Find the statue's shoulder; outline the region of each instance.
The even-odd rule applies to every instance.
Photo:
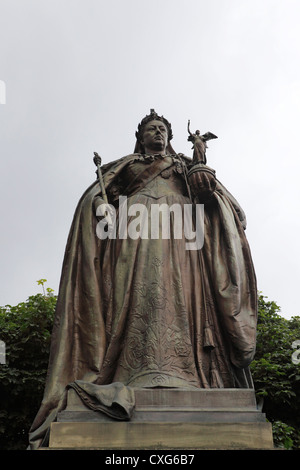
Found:
[[[108,186],[126,165],[137,157],[137,154],[130,154],[113,161],[106,163],[101,166],[101,171],[104,178],[105,186]],[[94,182],[84,191],[79,201],[79,206],[83,203],[89,203],[88,201],[93,199],[100,191],[99,185],[99,181],[98,176],[96,171]]]
[[[109,171],[113,169],[116,169],[123,166],[136,159],[136,158],[141,156],[141,154],[134,153],[122,157],[118,159],[105,164],[102,167],[102,171],[105,172]]]

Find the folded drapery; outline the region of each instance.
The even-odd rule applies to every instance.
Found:
[[[117,382],[107,385],[98,385],[80,380],[76,380],[68,385],[68,387],[74,389],[86,406],[95,411],[102,412],[111,417],[118,420],[130,420],[134,409],[135,401],[135,397],[133,389],[121,383]]]

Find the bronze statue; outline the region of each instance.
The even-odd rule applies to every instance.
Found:
[[[215,171],[204,164],[203,136],[201,149],[194,139],[195,151],[201,154],[197,162],[174,151],[171,145],[172,133],[171,123],[152,110],[137,127],[135,152],[100,168],[106,194],[114,216],[114,230],[99,238],[99,226],[104,220],[99,209],[105,202],[98,179],[84,193],[77,206],[65,252],[53,331],[48,374],[43,402],[30,431],[31,448],[38,448],[45,438],[51,422],[66,405],[66,393],[69,386],[79,382],[102,387],[122,383],[127,389],[156,387],[173,388],[252,388],[248,367],[255,353],[257,301],[256,280],[249,247],[245,234],[246,221],[244,213],[235,199],[216,178]],[[175,216],[175,209],[196,208],[204,204],[203,225],[203,246],[188,250],[183,227]],[[150,219],[155,206],[174,209],[169,218],[170,226],[169,237],[157,236]],[[195,228],[196,220],[193,212],[192,219]],[[140,229],[143,221],[146,230]],[[141,214],[137,218],[137,206]]]

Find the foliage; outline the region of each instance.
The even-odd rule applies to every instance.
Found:
[[[300,365],[293,363],[292,358],[293,351],[292,345],[294,341],[300,339],[300,317],[294,317],[288,320],[279,315],[280,309],[274,301],[268,301],[260,293],[258,306],[257,348],[254,360],[251,365],[251,370],[258,399],[264,398],[264,410],[268,420],[272,422],[275,447],[290,449],[300,449]]]
[[[0,308],[0,338],[6,345],[5,364],[0,364],[0,449],[25,449],[28,444],[28,431],[39,408],[43,394],[49,356],[50,339],[56,302],[56,298],[49,287],[45,290],[44,284],[46,280],[37,281],[43,287],[43,294],[39,294],[29,297],[27,301],[14,306],[7,305]]]
[[[27,301],[14,306],[0,307],[0,340],[6,343],[6,364],[0,364],[0,449],[25,449],[28,444],[28,431],[39,408],[43,394],[49,356],[50,339],[56,302],[52,289],[45,289],[46,279],[41,279],[37,283],[42,286],[43,293],[29,297]],[[268,420],[272,422],[275,446],[287,449],[300,449],[300,365],[292,362],[293,342],[300,339],[300,316],[288,320],[280,316],[280,309],[275,302],[266,300],[260,293],[257,335],[257,351],[251,369],[258,401],[264,399],[264,410]]]

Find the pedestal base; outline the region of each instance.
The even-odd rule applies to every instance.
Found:
[[[58,414],[58,421],[51,424],[49,448],[56,449],[190,449],[273,449],[273,441],[271,424],[266,422],[264,414],[257,409],[254,391],[247,389],[214,389],[208,390],[158,389],[139,389],[135,390],[136,403],[134,412],[131,420],[126,422],[116,421],[99,412],[90,411],[81,401],[74,390],[68,391],[68,404],[66,410]]]

